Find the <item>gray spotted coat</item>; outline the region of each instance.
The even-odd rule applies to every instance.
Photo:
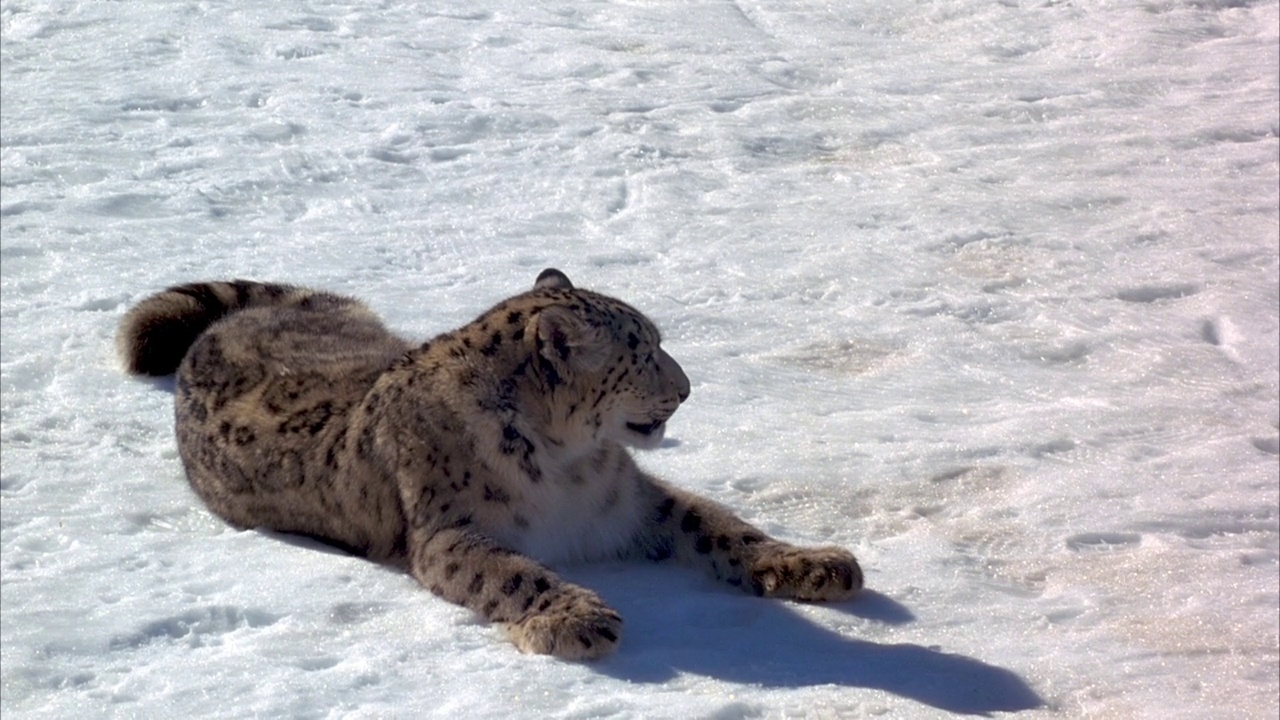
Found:
[[[660,346],[661,336],[651,320],[620,300],[575,287],[563,273],[548,268],[531,290],[501,302],[471,323],[417,346],[390,333],[366,307],[352,298],[286,285],[242,281],[204,282],[174,287],[141,301],[122,319],[117,342],[128,372],[156,377],[176,373],[175,413],[178,447],[191,486],[211,510],[235,526],[308,535],[380,562],[401,566],[433,593],[505,626],[519,649],[571,659],[593,659],[613,651],[621,637],[622,619],[593,592],[558,577],[551,564],[606,558],[676,559],[758,595],[816,601],[849,599],[862,587],[862,573],[852,554],[840,547],[802,548],[776,541],[720,505],[659,481],[638,468],[626,447],[653,448],[661,442],[668,418],[689,395],[690,383],[681,368]]]

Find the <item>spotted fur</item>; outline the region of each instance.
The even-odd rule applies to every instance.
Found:
[[[660,347],[660,333],[645,316],[619,300],[575,287],[563,273],[548,268],[529,291],[503,301],[469,324],[416,346],[390,333],[368,309],[352,298],[290,286],[241,281],[198,283],[174,287],[144,300],[125,315],[117,338],[126,369],[140,375],[176,374],[175,410],[178,447],[190,484],[211,510],[233,525],[309,535],[381,562],[402,566],[431,592],[505,626],[520,649],[570,659],[594,659],[612,651],[621,637],[622,619],[592,591],[561,579],[548,565],[612,557],[677,558],[758,595],[813,600],[850,599],[863,584],[855,557],[842,548],[801,548],[776,541],[719,505],[657,480],[639,469],[625,447],[655,447],[661,442],[668,418],[689,395],[690,383],[679,365]]]

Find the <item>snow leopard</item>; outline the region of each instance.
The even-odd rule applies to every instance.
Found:
[[[719,504],[655,477],[639,467],[629,450],[658,447],[675,410],[690,397],[691,384],[683,369],[662,347],[662,336],[651,319],[621,300],[575,286],[563,272],[550,267],[539,274],[532,288],[501,301],[462,327],[417,344],[391,333],[368,307],[351,297],[286,284],[237,280],[181,284],[144,299],[126,313],[118,329],[118,347],[127,371],[140,376],[175,376],[175,437],[189,484],[210,510],[235,527],[304,535],[406,571],[431,593],[501,625],[519,650],[573,660],[593,660],[613,652],[622,638],[623,618],[593,591],[562,578],[553,568],[568,563],[608,559],[671,560],[690,565],[755,595],[804,601],[846,601],[863,587],[863,573],[853,554],[842,547],[801,547],[775,539]]]

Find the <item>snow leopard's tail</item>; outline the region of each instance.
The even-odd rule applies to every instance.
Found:
[[[191,346],[203,331],[222,318],[237,311],[253,307],[289,305],[301,307],[354,303],[351,299],[290,285],[236,280],[230,281],[199,282],[172,287],[145,299],[129,310],[121,321],[117,335],[117,348],[126,370],[135,375],[164,376],[174,373]]]

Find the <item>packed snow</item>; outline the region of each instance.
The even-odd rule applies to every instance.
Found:
[[[929,717],[950,714],[1120,718],[1275,718],[1280,708],[1280,41],[1278,0],[549,0],[396,1],[0,0],[0,283],[2,696],[4,718],[182,717],[273,718],[576,718]],[[627,620],[618,654],[588,665],[519,654],[497,629],[430,595],[406,575],[292,537],[227,528],[187,488],[173,438],[170,386],[124,377],[113,352],[114,328],[129,304],[172,283],[237,276],[310,285],[361,297],[403,335],[421,339],[462,324],[552,266],[651,315],[694,384],[662,447],[639,458],[652,472],[718,500],[784,540],[850,547],[866,568],[869,591],[853,603],[826,606],[759,600],[677,566],[616,563],[562,569],[612,603]]]

